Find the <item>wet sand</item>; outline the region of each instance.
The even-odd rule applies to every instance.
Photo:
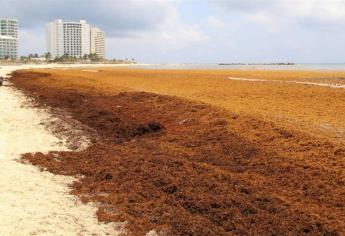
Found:
[[[152,229],[174,235],[194,234],[199,235],[266,235],[270,234],[287,235],[343,235],[345,227],[344,140],[342,135],[344,114],[340,112],[344,105],[344,90],[307,84],[261,83],[250,81],[230,81],[228,77],[320,83],[343,83],[343,72],[224,71],[187,71],[112,69],[102,69],[98,71],[66,70],[44,70],[16,73],[11,81],[18,87],[37,100],[37,105],[62,109],[79,122],[96,131],[93,145],[81,152],[28,153],[23,159],[57,174],[83,177],[73,184],[73,193],[84,202],[95,202],[99,204],[97,215],[100,220],[107,222],[128,221],[127,229],[135,235],[142,235]]]

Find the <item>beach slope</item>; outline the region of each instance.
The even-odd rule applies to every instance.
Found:
[[[295,72],[276,72],[210,71],[179,71],[120,69],[103,69],[98,71],[69,70],[53,70],[23,71],[15,73],[11,80],[15,86],[36,100],[38,106],[58,109],[95,132],[89,136],[94,143],[82,151],[68,151],[44,153],[27,153],[23,159],[53,173],[80,177],[72,186],[73,193],[84,202],[97,202],[99,207],[97,213],[99,220],[107,222],[128,221],[127,229],[135,235],[141,235],[153,229],[161,233],[176,235],[266,235],[270,234],[283,235],[341,235],[345,233],[345,203],[344,164],[345,152],[342,132],[341,114],[335,110],[341,108],[344,95],[341,89],[301,83],[279,83],[275,80],[290,81],[306,80],[319,83],[342,83],[341,73]],[[274,80],[261,82],[232,80],[228,77]],[[326,122],[332,128],[326,129],[319,128]]]

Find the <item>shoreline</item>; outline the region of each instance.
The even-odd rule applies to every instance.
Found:
[[[35,72],[24,71],[15,73],[12,79],[15,85],[38,99],[39,104],[65,110],[81,123],[96,130],[100,139],[83,152],[34,153],[25,155],[25,160],[57,174],[86,176],[73,185],[73,192],[85,202],[96,202],[101,204],[97,215],[101,221],[129,220],[129,231],[139,234],[153,230],[182,234],[194,233],[205,234],[247,233],[249,228],[253,234],[264,234],[268,232],[283,234],[294,230],[295,235],[305,232],[318,234],[331,233],[343,233],[342,216],[344,199],[341,193],[344,187],[341,183],[343,177],[341,160],[345,157],[343,146],[324,137],[314,136],[306,130],[295,129],[263,118],[220,108],[211,104],[168,94],[163,95],[159,87],[149,87],[158,82],[164,87],[165,75],[157,71],[159,80],[152,78],[137,79],[139,71],[121,70],[94,72],[82,71],[46,70]],[[194,76],[192,80],[182,79],[184,88],[187,81],[191,81],[189,93],[193,95]],[[110,91],[106,76],[116,76],[116,80],[110,80],[114,89]],[[125,87],[118,73],[133,87]],[[98,76],[103,78],[102,85],[93,81]],[[212,83],[224,83],[224,80],[212,80]],[[141,90],[132,90],[137,83]],[[146,87],[161,93],[148,92]],[[178,80],[173,85],[180,89]],[[88,79],[94,82],[88,87]],[[171,93],[176,90],[166,87]],[[78,73],[78,78],[72,73]],[[133,77],[127,76],[133,72]]]
[[[29,69],[42,68],[40,69],[69,68],[79,68],[88,67],[95,68],[93,67],[106,68],[118,68],[125,67],[142,69],[167,70],[209,70],[230,71],[234,70],[243,71],[287,71],[322,72],[334,72],[345,73],[345,64],[341,63],[332,64],[332,63],[317,64],[307,63],[298,63],[294,65],[258,65],[254,64],[242,65],[230,65],[224,66],[217,63],[181,63],[177,64],[171,63],[131,63],[127,64],[99,63],[45,63],[41,64],[39,63],[35,64],[25,63],[20,63],[16,64],[0,64],[0,68],[3,67],[21,67]]]
[[[18,63],[20,64],[0,64],[0,69],[3,68],[11,68],[18,67],[18,70],[27,69],[45,69],[64,68],[74,68],[93,67],[101,67],[99,68],[106,67],[115,67],[113,68],[120,67],[125,67],[144,66],[151,66],[151,64],[96,64],[98,63],[92,64],[87,64],[79,63],[67,64],[69,63],[63,64],[59,63],[39,64],[24,64]]]
[[[104,234],[117,234],[116,225],[112,224],[105,225],[98,222],[95,214],[97,207],[92,204],[85,205],[77,198],[70,194],[70,186],[76,178],[59,175],[55,175],[46,171],[41,171],[35,166],[20,161],[21,155],[28,152],[68,151],[64,137],[57,138],[48,131],[44,124],[52,122],[60,122],[44,109],[36,107],[31,102],[24,94],[16,89],[6,81],[0,89],[0,110],[2,114],[0,118],[0,166],[2,170],[0,174],[1,185],[0,202],[0,232],[4,235],[57,234],[68,234],[72,233],[79,234],[89,233]],[[10,70],[4,71],[0,70],[1,74],[8,74]]]

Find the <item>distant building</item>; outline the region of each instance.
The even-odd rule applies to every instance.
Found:
[[[85,22],[87,21],[73,22],[64,22],[61,20],[55,20],[54,22],[47,24],[46,30],[47,36],[47,49],[50,54],[52,58],[59,57],[66,55],[78,57],[81,57],[86,54],[90,54],[90,25]]]
[[[99,29],[97,28],[92,27],[91,29],[91,33],[90,37],[91,41],[90,40],[91,46],[91,53],[93,53],[97,55],[97,56],[101,58],[105,58],[105,33]]]
[[[0,59],[8,59],[6,58],[16,59],[18,56],[18,21],[14,19],[0,19]]]
[[[46,29],[47,50],[50,54],[52,58],[60,57],[66,55],[77,57],[82,57],[86,54],[89,55],[93,50],[96,54],[99,50],[102,54],[104,59],[104,33],[98,29],[94,28],[91,28],[89,24],[82,20],[78,22],[64,22],[61,20],[54,20],[56,21],[47,24]],[[102,40],[101,39],[103,36],[103,45],[101,45]]]

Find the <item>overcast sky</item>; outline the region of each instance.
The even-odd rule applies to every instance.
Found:
[[[102,29],[106,32],[106,53],[108,58],[134,58],[141,62],[156,63],[201,62],[205,63],[220,62],[271,62],[275,61],[308,62],[345,62],[345,0],[168,0],[0,0],[0,18],[18,18],[20,27],[20,54],[37,53],[45,53],[45,24],[58,18],[68,21],[77,21],[84,18],[89,23]]]

